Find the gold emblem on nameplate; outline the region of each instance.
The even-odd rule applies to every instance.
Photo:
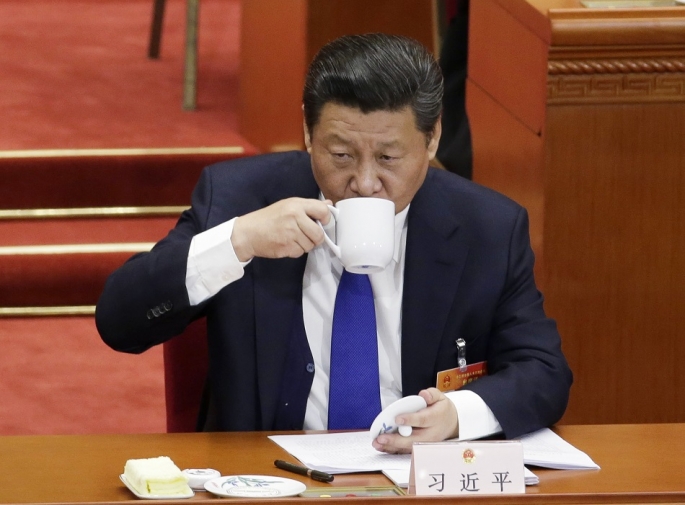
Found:
[[[451,378],[449,373],[447,373],[443,378],[442,385],[443,389],[441,390],[445,391],[449,391],[450,390],[451,382]]]
[[[468,448],[464,450],[462,455],[464,463],[465,463],[469,464],[474,462],[475,457],[475,453],[470,449]]]

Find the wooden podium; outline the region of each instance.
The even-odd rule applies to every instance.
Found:
[[[342,35],[375,32],[398,34],[415,38],[431,49],[437,47],[435,27],[437,13],[434,0],[244,0],[241,4],[241,51],[239,125],[240,133],[252,144],[264,152],[303,148],[302,111],[302,93],[307,66],[315,54],[326,43]]]
[[[575,424],[600,423],[685,422],[685,158],[685,7],[610,9],[584,8],[578,0],[477,0],[471,2],[467,107],[473,132],[474,180],[511,196],[529,209],[538,281],[546,296],[546,311],[558,321],[564,349],[575,375],[570,405],[563,422]]]

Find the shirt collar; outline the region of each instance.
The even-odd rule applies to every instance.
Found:
[[[401,254],[402,236],[403,232],[406,228],[407,224],[407,218],[408,212],[410,205],[408,205],[403,210],[395,215],[395,237],[393,259],[396,263],[399,262],[400,254]]]

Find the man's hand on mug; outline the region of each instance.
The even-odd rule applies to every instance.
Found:
[[[396,433],[379,435],[372,443],[373,447],[379,451],[389,453],[410,453],[414,442],[436,442],[457,437],[459,432],[459,427],[457,411],[452,401],[436,388],[430,388],[419,392],[419,395],[425,399],[427,404],[426,408],[414,413],[401,415],[396,418],[396,422],[401,425],[409,425],[413,427],[412,434],[407,438]]]
[[[231,239],[236,255],[240,261],[247,261],[254,257],[277,258],[291,257],[295,259],[323,242],[323,231],[316,221],[327,224],[330,217],[328,206],[332,202],[313,199],[289,198],[275,203],[267,207],[239,217],[235,221]]]

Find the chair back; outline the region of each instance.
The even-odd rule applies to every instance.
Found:
[[[167,433],[186,432],[192,432],[196,431],[199,413],[208,372],[208,360],[206,318],[201,318],[190,324],[184,333],[164,343],[163,348],[167,429]]]

